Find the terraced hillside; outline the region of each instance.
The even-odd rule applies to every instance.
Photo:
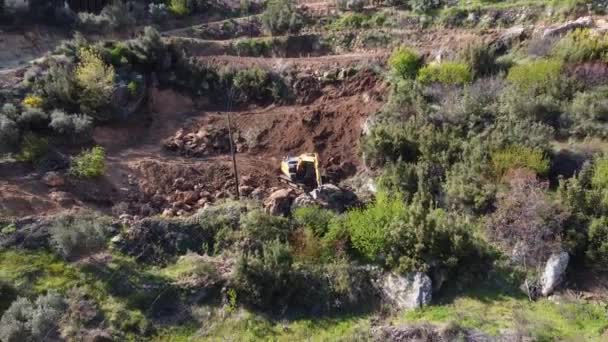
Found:
[[[47,4],[18,9],[0,6],[0,209],[0,341],[261,341],[603,341],[608,339],[608,276],[607,127],[608,47],[606,7],[601,1],[484,1],[412,0],[393,2],[351,0],[187,1],[135,1],[109,4],[101,13],[73,13]],[[317,152],[323,183],[312,191],[280,182],[282,158]]]

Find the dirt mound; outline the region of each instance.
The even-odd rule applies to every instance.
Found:
[[[293,155],[314,151],[320,154],[322,168],[327,169],[346,166],[350,170],[341,176],[345,177],[354,173],[359,165],[358,147],[363,123],[368,116],[380,109],[383,103],[381,94],[383,86],[372,71],[363,71],[342,82],[329,82],[320,90],[313,88],[309,90],[316,99],[307,105],[277,106],[232,113],[235,131],[237,152],[241,155],[252,155],[279,160],[285,155]],[[184,156],[194,156],[215,155],[230,152],[227,143],[227,129],[218,131],[218,127],[226,127],[226,113],[217,112],[213,113],[203,113],[202,118],[182,129],[168,141],[170,149]],[[213,136],[206,132],[213,127]],[[271,169],[276,170],[279,166],[278,162]],[[238,167],[247,166],[240,162]],[[212,140],[204,138],[212,136]]]

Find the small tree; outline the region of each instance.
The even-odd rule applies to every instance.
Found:
[[[51,241],[55,249],[63,256],[67,259],[81,258],[95,253],[103,249],[106,244],[106,238],[108,227],[107,222],[99,217],[85,217],[63,216],[56,220],[50,228]]]
[[[11,305],[2,316],[0,320],[0,341],[9,342],[20,342],[29,340],[31,336],[31,319],[34,308],[32,304],[27,298],[18,297]]]
[[[75,175],[79,177],[86,178],[92,178],[99,177],[103,175],[105,171],[105,151],[101,146],[97,146],[89,150],[83,152],[73,159],[70,172]]]
[[[405,79],[414,79],[416,76],[419,69],[422,65],[422,60],[420,56],[414,51],[406,47],[401,47],[393,52],[389,60],[389,65],[391,66],[391,70],[398,76]]]
[[[273,35],[283,34],[288,32],[293,33],[298,32],[303,24],[303,20],[301,16],[297,11],[291,0],[270,0],[267,2],[266,9],[262,16],[262,21],[266,29]]]
[[[78,85],[82,90],[82,95],[80,101],[81,108],[84,112],[99,114],[100,110],[109,105],[115,86],[114,82],[115,76],[115,71],[112,65],[106,65],[98,53],[90,48],[81,48],[79,52],[79,62],[75,70],[75,78]],[[95,118],[102,119],[98,114]]]
[[[512,170],[509,176],[509,189],[497,196],[497,209],[489,218],[487,224],[487,231],[491,239],[507,252],[511,254],[523,264],[524,268],[541,266],[551,254],[561,248],[561,237],[564,221],[567,215],[561,207],[549,199],[545,192],[548,187],[548,183],[539,181],[534,173],[528,170]]]

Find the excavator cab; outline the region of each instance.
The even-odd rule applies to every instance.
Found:
[[[305,153],[295,157],[289,156],[284,157],[281,164],[281,169],[282,175],[279,179],[287,183],[291,186],[306,189],[313,189],[321,185],[321,177],[318,164],[318,155],[315,153]]]

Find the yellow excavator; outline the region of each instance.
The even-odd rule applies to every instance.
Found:
[[[293,157],[288,155],[284,157],[281,163],[281,170],[282,174],[278,179],[294,187],[307,190],[316,188],[322,185],[321,175],[319,171],[319,159],[317,153],[306,153]]]

